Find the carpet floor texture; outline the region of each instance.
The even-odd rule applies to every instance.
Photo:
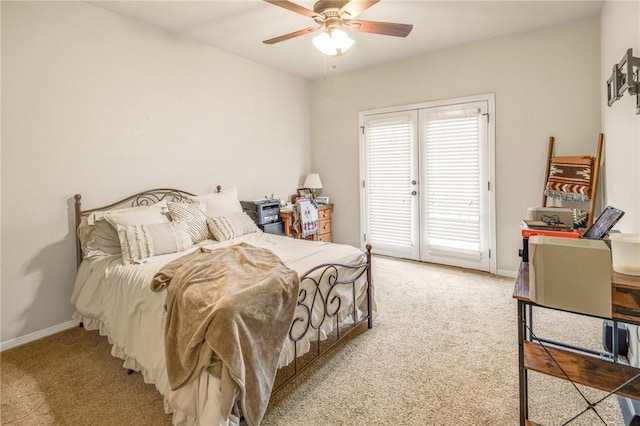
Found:
[[[272,397],[262,424],[266,426],[387,425],[517,425],[519,420],[517,323],[516,303],[512,296],[514,279],[461,269],[375,256],[373,262],[374,285],[378,311],[372,330],[362,327]],[[163,399],[153,385],[145,384],[140,374],[127,375],[121,360],[111,356],[108,338],[76,328],[0,353],[1,407],[0,421],[2,425],[171,425],[171,416],[164,412]],[[542,425],[563,425],[588,405],[578,391],[568,382],[535,373],[529,373],[530,418]],[[600,349],[601,320],[536,308],[534,313],[536,333],[548,338]],[[616,398],[612,396],[573,421],[569,425],[624,425]],[[588,401],[600,400],[606,393],[578,386]]]

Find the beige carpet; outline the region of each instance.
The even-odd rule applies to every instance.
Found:
[[[518,390],[516,304],[512,298],[513,280],[454,268],[374,257],[375,289],[379,312],[373,329],[358,333],[353,339],[327,354],[321,364],[312,367],[273,397],[262,425],[310,426],[319,425],[514,425],[518,423]],[[127,375],[120,360],[111,356],[107,339],[81,329],[74,329],[1,353],[1,424],[10,425],[170,425],[170,416],[164,414],[162,399],[153,386],[144,383],[140,374]],[[532,373],[530,377],[531,418],[545,425],[561,425],[586,406],[579,395],[568,382]],[[599,348],[601,321],[545,311],[536,312],[536,330],[547,337]],[[591,412],[570,425],[623,425],[616,400],[612,397],[597,407],[604,424]],[[604,393],[582,388],[593,401]]]

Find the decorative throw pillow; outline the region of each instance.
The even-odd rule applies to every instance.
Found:
[[[219,241],[224,241],[247,234],[259,231],[259,230],[253,220],[244,212],[237,212],[208,219],[207,222],[209,229],[214,238]]]
[[[169,213],[173,221],[178,222],[185,223],[188,231],[192,238],[194,244],[209,238],[209,231],[207,225],[207,205],[203,202],[169,202],[168,205]]]
[[[208,217],[212,218],[225,215],[230,213],[241,212],[243,211],[237,195],[237,188],[234,186],[218,193],[214,193],[190,197],[191,200],[195,202],[205,202],[207,205],[207,213]]]
[[[83,253],[85,258],[91,258],[97,256],[121,254],[121,247],[116,227],[120,225],[130,225],[160,223],[168,223],[169,219],[166,200],[147,206],[139,206],[103,211],[95,211],[82,219],[77,231],[80,240]]]
[[[171,220],[167,214],[167,203],[165,199],[149,206],[141,206],[132,208],[113,210],[102,214],[105,219],[115,228],[119,225],[133,225],[146,224],[167,223]],[[99,220],[101,218],[97,213],[95,216],[95,220]]]
[[[103,219],[93,221],[87,218],[83,217],[77,231],[78,237],[80,241],[83,254],[85,258],[91,258],[106,255],[116,255],[121,253],[121,247],[116,229],[110,223]]]
[[[184,223],[171,223],[128,225],[116,225],[121,247],[123,263],[128,264],[134,263],[147,258],[164,254],[180,252],[192,247],[192,241]]]

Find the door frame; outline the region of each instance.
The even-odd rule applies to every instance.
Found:
[[[365,248],[366,242],[364,238],[365,232],[366,197],[364,185],[365,175],[364,129],[365,115],[380,114],[422,109],[474,102],[487,102],[488,108],[487,140],[488,146],[488,173],[489,199],[488,212],[490,217],[489,222],[489,235],[490,253],[489,272],[493,274],[497,273],[496,224],[495,178],[495,93],[488,93],[478,95],[433,101],[361,111],[359,113],[359,181],[360,203],[360,227],[361,249]]]

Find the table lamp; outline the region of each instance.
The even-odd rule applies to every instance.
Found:
[[[311,173],[307,175],[303,185],[304,188],[308,188],[311,190],[314,200],[318,194],[319,196],[322,192],[322,183],[319,174]]]

